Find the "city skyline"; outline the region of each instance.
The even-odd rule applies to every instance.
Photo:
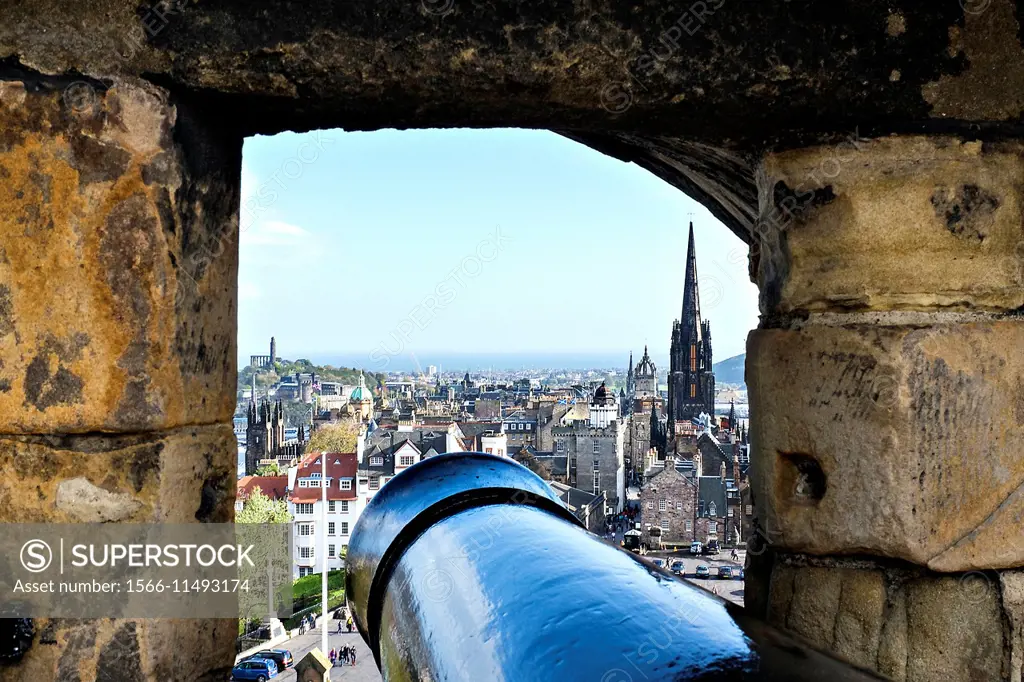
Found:
[[[744,352],[746,333],[757,324],[756,288],[747,278],[747,247],[698,204],[643,169],[616,160],[550,132],[521,130],[432,130],[355,133],[332,131],[249,138],[244,152],[239,287],[239,359],[260,351],[274,334],[284,356],[323,362],[332,356],[374,371],[447,363],[435,356],[462,357],[471,364],[476,356],[578,355],[604,359],[611,366],[625,366],[630,351],[640,354],[645,343],[655,358],[667,360],[672,321],[680,316],[688,223],[694,220],[704,315],[714,323],[716,357],[724,359]]]

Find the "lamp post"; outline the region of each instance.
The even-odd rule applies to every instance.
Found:
[[[321,458],[322,472],[321,476],[322,506],[321,524],[322,528],[321,535],[323,546],[323,565],[321,586],[322,608],[322,619],[321,650],[326,655],[328,651],[328,636],[327,615],[328,593],[328,561],[327,546],[328,534],[327,509],[328,505],[327,496],[327,452],[321,452]]]

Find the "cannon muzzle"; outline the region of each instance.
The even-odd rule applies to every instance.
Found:
[[[543,480],[510,459],[477,453],[458,453],[433,457],[411,467],[384,486],[367,507],[355,527],[347,556],[347,594],[354,619],[386,681],[513,682],[623,682],[748,680],[849,682],[881,679],[810,648],[748,616],[740,608],[659,569],[585,531]]]

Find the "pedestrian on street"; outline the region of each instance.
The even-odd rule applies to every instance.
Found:
[[[328,656],[332,669],[336,665],[337,657],[337,652],[335,648],[331,648]]]
[[[347,620],[347,625],[348,631],[350,634],[353,630],[353,621],[351,617],[351,615]]]
[[[350,648],[350,657],[351,665],[354,666],[356,665],[356,650],[354,646]]]

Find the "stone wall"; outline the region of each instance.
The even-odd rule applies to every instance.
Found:
[[[1019,314],[1024,301],[1024,163],[1019,143],[966,142],[956,138],[892,137],[768,155],[762,171],[760,240],[751,263],[761,283],[763,326],[749,337],[747,368],[754,449],[752,477],[760,546],[748,592],[748,604],[813,643],[900,681],[1021,679],[1020,600],[1017,569],[1024,566],[1024,321]]]
[[[90,80],[36,76],[0,84],[0,522],[224,522],[233,519],[235,444],[231,425],[235,379],[235,308],[239,139],[212,137],[187,102],[175,102],[166,91],[145,82],[124,81],[111,88]],[[0,667],[0,680],[126,680],[221,679],[232,663],[234,620],[117,620],[79,621],[37,619],[35,641],[18,667]]]

